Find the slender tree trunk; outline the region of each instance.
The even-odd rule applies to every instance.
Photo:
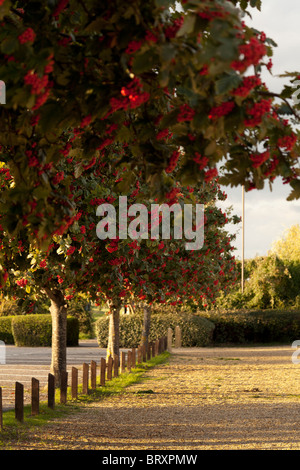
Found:
[[[50,372],[54,375],[56,387],[60,385],[61,377],[61,373],[66,371],[67,363],[67,308],[63,293],[59,290],[53,290],[47,289],[46,291],[51,302],[50,311],[52,318],[52,358]]]
[[[151,306],[147,305],[144,305],[144,315],[143,328],[141,340],[141,346],[145,346],[147,348],[148,346],[150,330],[151,320]]]
[[[119,299],[115,299],[109,303],[110,308],[109,329],[108,340],[107,355],[107,359],[109,356],[114,357],[114,355],[119,356],[119,350],[120,328],[119,324],[120,322],[120,315],[121,303]]]

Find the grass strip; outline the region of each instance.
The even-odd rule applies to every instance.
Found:
[[[102,387],[98,383],[96,389],[92,391],[90,383],[89,394],[82,395],[82,384],[78,385],[78,396],[77,400],[72,399],[71,394],[71,388],[68,386],[66,405],[60,404],[60,391],[56,390],[54,409],[49,409],[46,402],[41,402],[39,408],[39,415],[31,416],[31,405],[24,405],[24,421],[21,423],[15,419],[15,410],[3,411],[3,431],[0,430],[0,447],[6,447],[9,442],[16,439],[26,438],[26,432],[33,427],[43,426],[51,421],[58,419],[72,413],[80,412],[84,404],[90,403],[104,399],[109,396],[122,393],[129,386],[143,381],[143,377],[146,371],[159,365],[167,362],[170,355],[167,351],[161,354],[152,358],[146,362],[139,364],[129,372],[122,373],[118,377],[114,377],[110,380]]]

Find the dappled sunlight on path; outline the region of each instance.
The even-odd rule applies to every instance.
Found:
[[[142,383],[135,384],[129,387],[121,395],[108,397],[103,401],[85,405],[81,412],[68,416],[29,433],[25,441],[11,445],[13,449],[44,449],[153,450],[264,449],[300,449],[300,430],[299,426],[300,412],[300,366],[292,363],[292,348],[285,347],[240,348],[196,348],[174,350],[169,362],[146,372]]]

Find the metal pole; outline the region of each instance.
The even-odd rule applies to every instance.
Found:
[[[242,258],[241,277],[241,286],[242,294],[244,291],[244,249],[245,235],[244,231],[245,225],[245,188],[243,184],[242,189]]]

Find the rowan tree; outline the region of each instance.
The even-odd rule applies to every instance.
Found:
[[[1,0],[0,11],[1,26],[0,77],[6,84],[6,104],[0,107],[1,129],[0,135],[1,159],[14,177],[15,185],[3,192],[0,204],[3,226],[12,237],[25,226],[23,234],[31,242],[49,244],[57,230],[66,230],[77,208],[69,202],[70,188],[67,182],[56,192],[55,183],[64,176],[58,170],[60,160],[70,154],[81,165],[89,164],[103,148],[109,149],[110,144],[126,144],[129,151],[120,159],[119,165],[124,164],[123,187],[129,190],[132,178],[142,170],[152,193],[161,200],[176,183],[168,173],[169,165],[173,163],[180,147],[185,154],[178,177],[182,185],[194,185],[217,173],[217,164],[224,159],[226,171],[219,182],[234,185],[244,184],[247,190],[262,188],[265,181],[271,182],[280,175],[293,187],[291,197],[299,197],[298,142],[294,124],[298,122],[297,105],[293,108],[288,101],[296,87],[297,74],[292,74],[281,95],[272,93],[261,80],[261,70],[266,67],[270,69],[273,41],[264,34],[247,25],[242,13],[252,7],[260,7],[260,1],[184,0],[176,3],[170,0],[132,1],[113,0],[109,2],[64,0],[17,1]],[[33,197],[40,208],[41,218],[29,218],[28,203]]]
[[[297,72],[289,75],[290,81],[278,95],[271,92],[261,80],[262,68],[271,68],[273,41],[264,34],[247,25],[242,13],[252,7],[260,7],[260,1],[184,0],[175,3],[169,0],[131,1],[113,0],[109,2],[64,0],[16,1],[0,0],[0,78],[6,84],[6,104],[0,104],[1,179],[2,183],[0,203],[2,242],[4,248],[0,252],[1,277],[0,286],[10,282],[11,269],[21,273],[27,270],[28,258],[21,254],[30,254],[35,269],[32,284],[40,286],[39,275],[57,312],[64,310],[65,293],[68,289],[88,287],[93,276],[100,276],[102,285],[96,289],[108,298],[112,290],[116,299],[123,290],[118,266],[110,271],[98,269],[109,261],[106,248],[97,250],[96,240],[80,230],[95,218],[88,203],[83,216],[86,223],[79,226],[80,204],[85,203],[92,184],[95,197],[106,200],[111,194],[129,194],[137,179],[142,178],[149,190],[148,196],[162,201],[179,184],[183,187],[205,184],[218,175],[217,165],[224,162],[225,173],[218,182],[233,185],[244,184],[246,189],[262,188],[266,181],[270,183],[279,175],[292,187],[291,199],[300,197],[298,160],[297,105],[292,106],[289,100],[296,88]],[[103,156],[118,171],[122,170],[122,180],[114,181],[115,189],[85,177],[85,170],[94,169]],[[53,262],[54,276],[45,284],[47,271],[40,265],[49,253],[59,257]],[[119,259],[124,255],[126,267],[131,261],[127,240],[118,243]],[[91,258],[95,255],[99,265],[94,267]],[[66,252],[75,245],[76,252],[71,255]],[[177,167],[176,178],[171,173]],[[120,157],[115,160],[117,147]]]

